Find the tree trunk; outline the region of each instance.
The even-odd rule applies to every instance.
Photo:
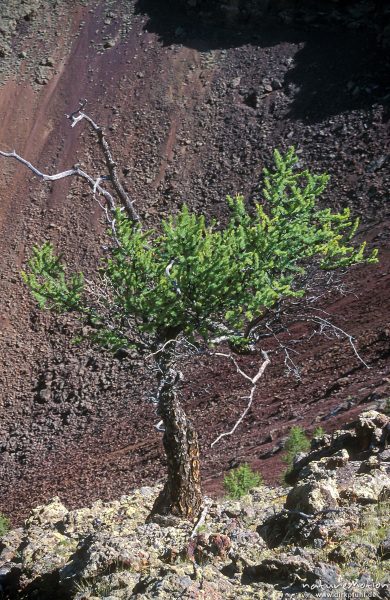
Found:
[[[159,374],[158,412],[164,424],[165,429],[163,441],[168,467],[168,479],[154,506],[152,514],[174,515],[189,519],[195,519],[200,509],[202,501],[200,474],[199,447],[197,434],[191,422],[187,417],[178,398],[177,391],[177,386],[180,380],[180,374],[173,368],[172,359],[172,351],[160,353],[158,360]]]

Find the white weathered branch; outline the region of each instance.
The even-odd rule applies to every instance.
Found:
[[[298,367],[290,356],[290,352],[298,353],[288,346],[282,343],[278,336],[277,336],[268,323],[266,323],[265,326],[272,336],[275,339],[279,346],[283,351],[285,355],[284,362],[288,373],[292,373],[297,379],[300,379],[300,371]]]
[[[18,155],[14,149],[12,152],[8,152],[0,151],[0,155],[9,158],[14,158],[23,164],[32,171],[39,177],[46,181],[53,181],[61,179],[78,174],[78,169],[75,168],[53,175],[44,174],[35,167],[28,161],[19,155]]]
[[[224,342],[229,341],[230,337],[231,336],[223,335],[218,337],[217,337],[210,340],[210,344],[217,345],[218,345]]]
[[[180,288],[176,280],[171,280],[171,271],[173,266],[175,262],[175,259],[172,259],[165,269],[165,271],[166,277],[172,281],[172,285],[175,291],[178,295],[182,295]]]
[[[238,336],[240,332],[231,329],[224,324],[216,322],[210,319],[206,319],[206,324],[209,328],[209,329],[217,334],[221,334],[216,337],[217,338],[210,339],[210,343],[217,345],[225,341],[229,341],[233,336]]]
[[[89,175],[77,166],[75,166],[71,169],[58,173],[52,175],[42,172],[33,165],[27,160],[18,154],[17,154],[15,150],[11,152],[0,151],[0,155],[8,158],[12,158],[24,165],[36,175],[44,181],[57,181],[71,176],[75,176],[85,180],[91,188],[94,194],[98,191],[106,200],[111,210],[115,210],[115,203],[112,195],[106,190],[100,186],[99,181],[102,179],[95,180]]]
[[[145,360],[146,360],[164,351],[166,347],[170,344],[174,344],[177,342],[177,338],[174,338],[167,341],[157,350],[145,356]]]
[[[121,307],[116,301],[116,292],[114,286],[107,276],[103,276],[97,281],[86,278],[84,280],[86,290],[91,300],[90,307],[99,312],[101,324],[106,328],[118,334],[126,340],[128,347],[132,346],[137,348],[141,352],[149,350],[150,346],[142,337],[131,319],[125,317]]]
[[[355,340],[353,336],[341,328],[337,326],[329,320],[324,318],[317,315],[310,316],[304,315],[300,317],[306,321],[315,323],[319,325],[321,334],[326,335],[325,331],[328,329],[338,338],[341,336],[345,337],[348,341],[353,350],[354,353],[358,359],[367,369],[371,368],[364,360],[360,355],[357,349],[355,344]]]
[[[75,127],[81,120],[86,120],[89,125],[96,134],[98,141],[104,156],[105,161],[110,177],[112,185],[116,193],[130,220],[136,223],[141,221],[138,214],[135,210],[133,204],[121,183],[117,171],[117,165],[112,156],[111,149],[107,141],[102,128],[89,116],[83,110],[87,102],[85,99],[84,101],[80,103],[79,109],[67,116],[71,122],[71,127]]]
[[[163,420],[161,420],[156,424],[155,423],[154,428],[159,432],[164,432],[165,430],[164,423],[163,425]]]
[[[111,212],[115,211],[115,203],[113,195],[100,185],[103,180],[108,180],[110,181],[123,208],[132,222],[136,223],[140,222],[139,216],[135,210],[133,204],[121,183],[118,176],[116,163],[113,159],[110,147],[106,139],[102,128],[90,117],[82,111],[86,103],[85,99],[76,111],[67,116],[71,121],[72,128],[84,118],[96,134],[99,145],[102,151],[109,176],[95,179],[76,165],[65,171],[51,175],[41,171],[30,162],[18,154],[14,151],[10,152],[0,151],[0,155],[6,158],[11,158],[16,160],[25,166],[37,176],[45,181],[57,181],[71,176],[75,176],[84,179],[88,184],[92,190],[95,200],[97,192],[104,197]],[[115,240],[115,226],[108,216],[106,208],[102,207],[106,214],[106,217],[112,227]]]
[[[227,358],[232,361],[238,373],[246,379],[250,381],[252,383],[254,383],[252,378],[243,371],[242,371],[234,357],[230,354],[216,352],[214,356],[219,356]]]
[[[245,373],[239,366],[237,362],[232,355],[221,353],[215,353],[215,355],[225,357],[231,360],[237,369],[237,372],[252,383],[252,387],[249,396],[241,397],[248,400],[247,406],[241,414],[230,431],[221,434],[211,443],[211,447],[218,443],[222,438],[233,435],[236,430],[247,414],[252,405],[254,394],[256,390],[258,381],[262,376],[266,368],[270,362],[270,359],[266,351],[262,351],[262,353],[264,360],[258,371],[254,377],[252,377]]]

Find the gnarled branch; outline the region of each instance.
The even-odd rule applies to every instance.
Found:
[[[249,396],[241,397],[244,399],[249,399],[246,407],[230,431],[220,434],[211,444],[211,448],[220,441],[224,437],[232,435],[243,420],[250,409],[252,404],[255,391],[259,380],[262,376],[266,368],[271,361],[266,351],[262,351],[262,353],[264,360],[258,371],[254,377],[252,377],[245,373],[239,366],[237,362],[231,354],[215,353],[216,356],[222,356],[231,360],[235,366],[239,374],[252,383],[252,387]]]
[[[132,222],[136,223],[140,223],[140,218],[134,208],[133,203],[124,189],[119,179],[115,162],[112,157],[112,153],[109,145],[104,135],[103,129],[90,117],[82,111],[87,101],[83,101],[77,110],[67,116],[72,122],[72,128],[80,121],[85,119],[97,135],[98,143],[102,151],[109,176],[95,179],[76,165],[65,171],[51,175],[41,171],[30,162],[18,154],[13,150],[12,152],[0,151],[0,155],[7,158],[11,158],[16,160],[25,166],[37,176],[45,181],[57,181],[72,176],[78,177],[84,179],[92,190],[94,198],[96,199],[96,191],[105,198],[109,210],[112,214],[116,207],[113,195],[100,185],[103,180],[110,180],[113,187],[123,208]],[[107,219],[112,226],[112,223],[105,210]]]
[[[353,351],[357,358],[367,369],[371,368],[364,360],[360,355],[357,349],[355,342],[355,338],[350,334],[341,328],[337,326],[331,321],[318,315],[315,314],[311,316],[305,315],[298,315],[297,317],[305,321],[314,323],[319,325],[320,329],[320,334],[326,335],[326,330],[328,330],[337,338],[341,337],[345,337],[348,341]]]
[[[86,99],[80,103],[79,109],[66,116],[71,120],[71,127],[75,127],[80,121],[85,120],[96,134],[100,148],[101,147],[112,185],[119,198],[121,203],[125,210],[130,220],[134,222],[139,222],[140,218],[138,214],[135,210],[133,204],[123,187],[118,176],[117,169],[117,164],[113,159],[111,149],[107,141],[102,128],[89,116],[83,110],[87,102]]]
[[[24,165],[40,178],[46,181],[55,181],[72,176],[80,177],[86,181],[94,193],[98,192],[103,195],[112,211],[115,209],[115,204],[113,196],[106,190],[100,186],[99,182],[101,178],[95,180],[76,165],[70,169],[56,174],[50,175],[42,172],[34,166],[27,160],[22,157],[14,151],[10,152],[0,151],[0,155],[9,158],[13,158]]]

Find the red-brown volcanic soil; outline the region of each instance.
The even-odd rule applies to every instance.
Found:
[[[202,448],[204,488],[210,493],[220,494],[223,474],[239,462],[249,462],[271,482],[277,481],[283,468],[279,443],[297,423],[311,433],[319,424],[329,431],[353,420],[361,410],[382,404],[390,395],[389,211],[386,205],[389,195],[389,58],[374,29],[352,15],[347,23],[324,22],[314,9],[311,19],[291,19],[282,14],[268,15],[251,34],[247,26],[235,28],[188,19],[170,4],[169,11],[161,1],[67,3],[62,16],[48,24],[54,41],[47,47],[49,34],[34,38],[29,19],[18,25],[12,42],[15,57],[26,44],[32,49],[0,86],[0,149],[15,149],[43,170],[55,172],[80,161],[91,174],[99,175],[102,165],[94,139],[82,124],[72,130],[64,115],[76,109],[79,99],[88,98],[88,110],[107,130],[127,188],[142,215],[152,224],[185,201],[194,209],[222,219],[226,213],[225,194],[243,192],[250,202],[261,195],[259,184],[263,167],[270,164],[273,149],[296,145],[303,165],[332,174],[323,202],[335,208],[347,206],[362,218],[361,235],[381,251],[378,265],[353,268],[343,280],[348,293],[330,292],[326,284],[313,306],[329,311],[338,326],[356,338],[356,347],[369,368],[359,361],[346,339],[314,335],[298,319],[290,337],[303,343],[295,346],[294,360],[301,368],[301,379],[286,375],[283,352],[267,339],[261,347],[271,350],[271,363],[257,389],[252,408],[234,436],[225,438],[211,450],[210,445],[218,434],[231,428],[245,405],[248,387],[225,359],[198,357],[192,366],[184,369],[183,397],[198,426]],[[68,318],[57,318],[37,310],[18,274],[34,243],[50,239],[73,266],[90,273],[100,253],[104,231],[100,210],[82,184],[68,179],[51,185],[43,184],[18,163],[1,159],[0,194],[1,261],[0,298],[0,463],[1,477],[0,510],[17,522],[33,506],[57,494],[69,506],[79,506],[98,498],[109,499],[165,477],[161,435],[153,426],[158,420],[152,403],[153,377],[138,358],[120,359],[70,342],[78,327]],[[55,62],[46,84],[36,82],[24,63],[49,53]],[[239,357],[242,368],[255,373],[259,356]]]

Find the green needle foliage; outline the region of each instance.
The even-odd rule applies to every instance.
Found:
[[[310,441],[306,435],[303,429],[299,426],[294,426],[291,430],[285,444],[284,449],[285,452],[282,459],[287,465],[287,473],[291,470],[296,455],[300,453],[308,451],[310,447]]]
[[[295,457],[300,453],[307,452],[311,446],[311,442],[305,433],[304,429],[298,425],[291,428],[291,429],[284,447],[284,453],[282,459],[288,466],[283,475],[283,481],[284,483],[289,474],[292,469]],[[313,431],[312,438],[322,437],[327,432],[320,426]]]
[[[168,478],[155,509],[192,518],[198,513],[201,502],[199,451],[196,432],[180,405],[176,389],[180,378],[176,365],[178,337],[202,348],[226,340],[234,351],[244,351],[258,340],[270,309],[283,310],[283,301],[304,297],[316,269],[333,269],[363,262],[377,262],[376,251],[366,256],[364,243],[356,246],[351,242],[359,223],[351,220],[348,208],[340,212],[317,208],[317,200],[327,185],[328,176],[298,170],[296,152],[292,147],[284,156],[275,150],[273,170],[264,170],[263,201],[248,209],[241,195],[227,198],[229,215],[224,225],[193,213],[185,206],[176,214],[162,220],[157,231],[148,229],[127,210],[109,210],[111,246],[101,261],[95,278],[86,281],[81,273],[69,274],[49,243],[35,247],[23,277],[41,308],[62,312],[76,311],[93,341],[112,350],[135,348],[155,360],[159,387],[156,395],[159,415],[164,423],[164,445],[168,466]],[[261,481],[245,465],[227,478],[233,495],[242,494]],[[294,438],[288,451],[290,456],[303,449]],[[124,198],[117,192],[122,205]]]
[[[1,538],[6,535],[10,528],[10,522],[8,518],[1,513],[0,514],[0,538]]]
[[[247,209],[242,196],[227,197],[230,216],[224,228],[214,221],[207,222],[204,216],[194,214],[184,205],[179,213],[162,221],[160,231],[147,230],[131,221],[124,212],[116,210],[114,245],[108,258],[103,258],[99,271],[100,281],[104,281],[109,294],[101,298],[98,306],[88,293],[82,274],[67,276],[64,264],[55,256],[51,244],[35,247],[23,277],[41,307],[61,312],[78,310],[98,332],[94,340],[113,349],[134,346],[134,331],[143,336],[156,336],[160,339],[183,332],[189,339],[199,335],[208,343],[217,334],[223,334],[238,347],[249,342],[252,323],[283,299],[303,297],[307,284],[308,268],[314,264],[323,269],[333,269],[363,262],[377,262],[376,250],[366,257],[364,243],[356,247],[351,241],[359,222],[352,220],[348,209],[333,213],[330,209],[318,210],[317,200],[327,185],[329,177],[296,170],[297,157],[293,147],[286,154],[274,153],[275,166],[273,170],[264,169],[263,203],[256,203],[252,210]]]
[[[40,247],[34,247],[33,252],[33,256],[29,263],[30,272],[22,272],[22,277],[25,283],[27,283],[32,293],[40,308],[52,309],[61,312],[74,310],[81,307],[81,298],[84,285],[84,279],[82,273],[66,277],[65,267],[61,262],[61,260],[54,255],[53,248],[50,243],[46,242]]]
[[[252,488],[260,486],[263,482],[262,476],[258,473],[254,472],[248,464],[243,464],[229,473],[229,474],[225,476],[223,484],[226,491],[231,499],[238,499],[247,494]]]
[[[318,426],[313,432],[312,438],[320,438],[326,434],[325,430],[320,426]]]

